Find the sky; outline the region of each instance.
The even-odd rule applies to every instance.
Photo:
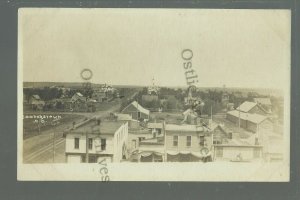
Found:
[[[193,57],[190,61],[198,77],[198,82],[195,86],[204,87],[232,87],[285,88],[290,80],[290,10],[256,10],[196,9],[79,9],[53,8],[21,8],[19,12],[19,43],[18,68],[23,70],[23,81],[68,82],[82,82],[80,75],[81,70],[87,68],[93,71],[92,83],[106,83],[116,85],[151,85],[153,77],[156,85],[167,86],[186,86],[186,81],[185,71],[181,54],[184,49],[190,49],[193,53]]]

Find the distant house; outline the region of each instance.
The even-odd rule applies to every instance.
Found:
[[[102,91],[94,91],[92,97],[92,99],[97,101],[98,102],[103,102],[107,100],[107,97],[106,92]]]
[[[260,131],[272,131],[273,129],[273,124],[268,117],[259,114],[253,113],[255,114],[250,113],[246,113],[236,110],[231,111],[227,112],[226,118],[230,121],[236,124],[237,126],[240,125],[240,127],[248,130],[252,132],[256,133]]]
[[[141,121],[142,120],[147,120],[149,119],[150,111],[144,108],[135,101],[132,102],[132,103],[125,107],[122,111],[122,113],[131,115],[133,119]]]
[[[86,102],[87,100],[87,98],[83,96],[80,92],[75,93],[72,97],[71,100],[71,101],[75,103],[76,102]]]
[[[187,125],[165,124],[165,135],[166,141],[165,141],[167,157],[166,160],[169,162],[183,162],[200,161],[209,157],[210,157],[211,148],[212,144],[212,138],[205,127],[197,125]]]
[[[31,105],[32,109],[37,110],[42,110],[45,104],[45,101],[41,100],[42,99],[38,96],[40,95],[32,95],[29,100],[29,104]]]
[[[109,162],[120,162],[124,159],[126,159],[129,157],[127,153],[128,139],[128,123],[112,121],[101,121],[93,119],[81,125],[70,130],[66,134],[66,148],[65,152],[67,159],[67,163],[78,163],[86,161],[86,156],[88,153],[88,163],[94,163],[99,162],[105,158]]]
[[[256,102],[252,102],[246,101],[243,103],[238,107],[235,109],[237,110],[244,113],[255,113],[259,114],[266,115],[268,112],[258,104]]]
[[[260,105],[269,113],[273,112],[272,111],[272,104],[270,100],[270,98],[256,98],[252,99],[255,100],[253,101]]]

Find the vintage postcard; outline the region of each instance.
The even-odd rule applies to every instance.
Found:
[[[219,9],[151,9],[99,8],[95,9],[73,8],[21,8],[18,12],[18,180],[95,181],[253,181],[284,182],[289,181],[290,158],[290,94],[291,50],[291,10]]]

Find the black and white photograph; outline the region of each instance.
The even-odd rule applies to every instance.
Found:
[[[20,8],[18,15],[18,180],[137,181],[239,181],[288,182],[290,177],[290,87],[291,59],[291,11],[283,9],[248,9],[193,9],[91,8]]]

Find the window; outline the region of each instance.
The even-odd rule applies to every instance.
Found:
[[[214,139],[213,144],[221,144],[223,143],[219,140],[215,140]]]
[[[88,148],[91,149],[93,148],[93,140],[94,139],[90,138],[88,140]]]
[[[178,136],[173,136],[173,146],[178,146]]]
[[[140,112],[136,113],[138,114],[138,118],[141,118],[141,113]]]
[[[88,162],[91,163],[96,163],[97,161],[97,160],[96,156],[90,155],[89,156]]]
[[[216,150],[216,157],[223,157],[223,147],[217,147]]]
[[[139,142],[142,142],[140,141],[145,140],[145,137],[139,137],[138,140],[139,138]]]
[[[101,150],[106,150],[106,139],[101,139]]]
[[[75,149],[79,149],[79,138],[74,138],[74,147]]]
[[[191,136],[187,136],[186,146],[190,147],[191,145]]]
[[[200,140],[199,144],[202,146],[204,146],[204,140],[205,142],[204,136],[200,136]]]

